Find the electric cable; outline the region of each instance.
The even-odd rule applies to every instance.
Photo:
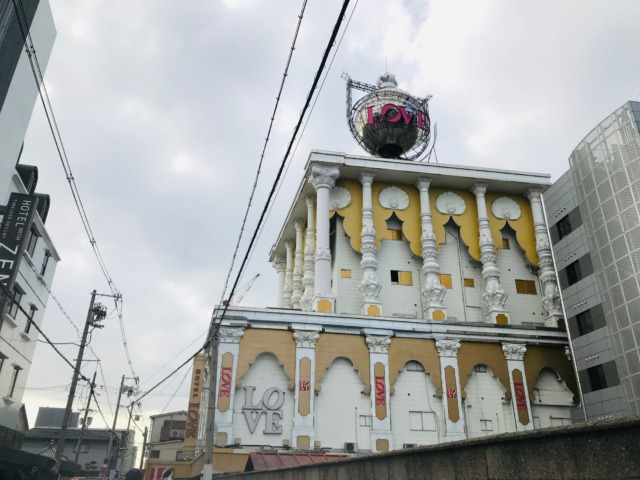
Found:
[[[189,373],[188,369],[185,373],[185,374],[175,390],[168,401],[164,407],[160,412],[161,414],[165,412],[171,402],[174,398],[180,388],[181,388]]]
[[[296,28],[280,86],[266,136],[259,162],[254,181],[245,212],[241,225],[240,231],[232,257],[230,267],[225,281],[221,298],[221,302],[224,300],[229,280],[233,271],[236,257],[238,252],[245,228],[248,215],[250,211],[257,187],[261,171],[264,158],[281,97],[288,73],[301,24],[308,0],[304,0],[298,19],[299,19]],[[232,300],[230,296],[229,302]]]
[[[174,360],[188,349],[194,344],[200,340],[207,334],[207,330],[201,334],[193,341],[179,352],[173,357],[169,360],[161,367],[139,384],[142,385],[147,382],[161,371],[167,366]]]

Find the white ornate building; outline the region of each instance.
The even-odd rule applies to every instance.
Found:
[[[548,175],[396,160],[314,151],[310,155],[302,183],[271,254],[279,285],[276,309],[229,307],[219,334],[216,424],[216,445],[243,449],[264,446],[355,452],[376,452],[570,423],[570,410],[579,402],[572,364],[567,355],[567,340],[540,193],[550,185]]]

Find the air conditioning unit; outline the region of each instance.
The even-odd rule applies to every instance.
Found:
[[[171,433],[171,437],[174,438],[179,438],[184,437],[185,430],[172,430]]]
[[[344,449],[346,453],[356,453],[357,449],[357,444],[354,442],[345,442],[344,445]]]
[[[403,446],[404,449],[413,448],[417,447],[418,446],[417,444],[409,443],[404,443]]]

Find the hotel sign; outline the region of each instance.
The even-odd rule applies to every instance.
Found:
[[[254,392],[257,387],[249,386],[244,387],[245,393],[245,404],[242,409],[244,415],[251,434],[254,433],[263,415],[265,416],[266,425],[263,434],[282,434],[282,427],[281,422],[283,418],[283,412],[282,408],[285,398],[285,392],[277,387],[268,388],[264,393],[261,400],[257,404],[253,404]]]

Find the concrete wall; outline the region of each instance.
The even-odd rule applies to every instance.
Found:
[[[227,479],[284,480],[316,480],[328,478],[339,480],[378,479],[481,479],[608,478],[640,478],[640,417],[630,419],[605,421],[536,431],[505,434],[486,438],[362,457],[319,465],[314,465],[273,471],[235,474],[218,477]]]

